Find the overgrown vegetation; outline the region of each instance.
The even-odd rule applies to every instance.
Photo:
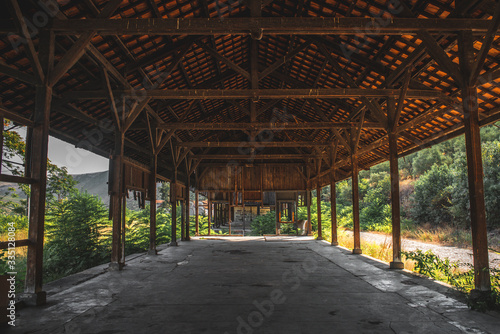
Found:
[[[413,261],[414,265],[413,271],[447,283],[457,288],[458,290],[468,294],[475,288],[474,283],[474,268],[470,265],[466,265],[455,262],[451,263],[448,259],[441,259],[430,250],[425,252],[419,250],[409,252],[401,252],[407,259]],[[500,310],[500,270],[491,268],[490,273],[492,288],[490,295],[486,300],[479,301],[468,298],[468,303],[471,308],[483,311],[490,309],[496,309]],[[468,271],[460,268],[464,266],[468,266]]]

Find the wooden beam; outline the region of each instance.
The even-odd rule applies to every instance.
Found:
[[[490,27],[483,40],[481,48],[473,65],[471,72],[471,76],[469,81],[471,85],[475,85],[480,74],[483,68],[484,63],[489,52],[493,42],[495,38],[496,33],[500,26],[500,3],[497,3]]]
[[[330,143],[324,142],[260,142],[249,142],[245,141],[237,142],[218,142],[220,141],[212,142],[205,142],[186,142],[178,144],[184,147],[205,147],[209,148],[216,147],[237,148],[252,147],[258,148],[263,147],[321,147],[330,146]]]
[[[135,90],[131,89],[121,90],[115,90],[114,95],[121,96],[125,96],[133,98],[138,96],[145,97],[149,97],[153,99],[173,99],[177,100],[186,99],[276,99],[327,99],[331,98],[344,99],[364,97],[376,97],[381,98],[389,96],[399,97],[401,89],[374,89],[352,88],[320,88],[318,89],[239,89],[229,90],[207,89],[192,89],[160,90],[156,89],[148,90]],[[62,96],[70,100],[79,100],[106,99],[110,95],[105,91],[99,90],[97,91],[80,91],[68,92]],[[445,96],[442,92],[435,90],[418,90],[408,89],[406,97],[410,99],[439,99]]]
[[[32,40],[30,32],[28,28],[22,12],[18,3],[18,0],[9,0],[14,13],[16,23],[21,34],[24,39],[24,46],[29,60],[32,66],[33,71],[38,82],[41,83],[45,81],[45,75],[37,53]]]
[[[210,55],[216,59],[223,62],[224,63],[235,71],[240,74],[245,78],[249,80],[250,80],[250,73],[239,66],[229,59],[223,56],[216,50],[212,48],[204,43],[200,41],[196,41],[195,43],[203,49]]]
[[[68,71],[72,67],[74,66],[85,52],[85,49],[91,41],[96,34],[96,31],[88,31],[78,38],[71,48],[64,54],[63,58],[59,61],[55,67],[49,80],[49,85],[52,86],[56,84]],[[120,5],[122,1],[120,0],[113,0],[106,4],[106,5],[98,16],[98,18],[107,18],[111,16]]]
[[[313,158],[315,157],[311,155],[299,154],[207,154],[205,155],[195,155],[194,158],[201,159],[224,160],[286,160],[293,160],[300,159],[304,160]]]
[[[280,58],[275,62],[269,66],[259,74],[259,80],[263,79],[283,65],[288,62],[305,49],[311,44],[311,41],[306,41],[300,45],[296,48],[287,53],[287,55],[281,58]]]
[[[115,124],[118,130],[121,131],[122,127],[122,118],[121,118],[116,105],[114,95],[109,78],[107,70],[103,70],[103,73],[105,81],[106,90],[108,101],[109,99],[110,106],[114,116]]]
[[[35,85],[37,83],[36,82],[35,78],[31,75],[14,68],[8,65],[2,61],[0,59],[0,73],[13,78],[20,81],[31,85]]]
[[[455,34],[459,31],[470,30],[478,34],[485,34],[490,26],[489,20],[477,19],[463,19],[459,18],[445,19],[392,18],[387,24],[380,25],[370,17],[323,17],[319,18],[297,17],[280,17],[278,21],[275,17],[246,17],[242,18],[191,18],[159,19],[155,18],[139,19],[108,19],[54,20],[51,28],[58,34],[81,34],[90,30],[95,31],[100,35],[225,35],[250,35],[252,31],[261,30],[267,35],[289,35],[293,34],[304,35],[349,35],[359,33],[376,24],[376,29],[370,29],[370,34],[377,35],[393,35],[416,34],[420,31],[431,31],[441,33]]]
[[[348,128],[359,125],[357,122],[310,122],[306,123],[164,123],[157,126],[162,129],[181,130],[213,130],[211,131],[220,130],[239,130],[243,131],[272,130],[278,131],[306,129],[325,129]],[[363,125],[364,128],[381,129],[385,129],[380,124],[376,123],[365,122]]]
[[[418,34],[418,38],[422,40],[431,56],[441,67],[446,73],[452,77],[457,84],[461,83],[460,71],[458,65],[453,62],[440,45],[436,41],[431,35],[431,34],[425,31],[423,31]]]
[[[32,127],[36,124],[33,121],[22,116],[18,115],[19,114],[10,110],[9,110],[2,106],[0,106],[0,115],[3,115],[3,117],[12,121],[19,124],[26,126]]]

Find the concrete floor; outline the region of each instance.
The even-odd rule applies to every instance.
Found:
[[[388,270],[387,265],[359,255],[352,255],[347,250],[303,237],[235,238],[185,241],[178,247],[165,247],[155,256],[142,255],[129,258],[127,267],[121,272],[108,272],[101,266],[48,285],[48,305],[37,308],[26,308],[18,312],[17,327],[8,333],[216,333],[426,333],[500,333],[500,315],[496,313],[485,314],[469,310],[464,304],[451,297],[454,293],[448,288],[435,282],[406,273]]]

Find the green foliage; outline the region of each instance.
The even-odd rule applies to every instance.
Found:
[[[276,231],[276,214],[273,210],[267,213],[267,214],[255,217],[251,223],[252,235],[259,235],[257,236],[268,234],[274,234]]]
[[[500,227],[500,141],[493,141],[482,144],[482,150],[484,177],[485,199],[487,223],[489,228]],[[457,221],[461,222],[462,227],[470,226],[470,206],[468,190],[467,162],[465,152],[456,152],[455,159],[452,168],[453,179],[452,192],[453,201],[452,212]]]
[[[437,256],[430,250],[425,252],[419,250],[408,252],[402,252],[406,259],[414,261],[414,271],[432,278],[448,283],[464,293],[468,293],[475,288],[474,281],[474,268],[468,264],[469,269],[465,271],[459,269],[460,264],[456,262],[451,263],[448,258],[443,260]],[[488,300],[478,302],[468,298],[469,306],[473,309],[484,311],[488,309],[500,309],[500,270],[495,269],[491,269],[490,272],[491,285],[492,289]]]
[[[4,147],[3,154],[2,167],[9,171],[14,175],[24,176],[24,165],[26,162],[25,156],[26,150],[26,144],[20,134],[13,128],[3,132]],[[49,159],[47,162],[47,201],[49,201],[56,197],[60,199],[70,196],[77,191],[75,187],[77,183],[72,176],[68,174],[66,167],[60,167],[51,163]],[[19,186],[26,195],[29,195],[29,186],[23,184]],[[9,122],[5,120],[5,126],[10,126]]]
[[[63,277],[107,261],[109,252],[109,236],[110,224],[107,218],[107,209],[97,196],[93,196],[86,193],[77,193],[66,199],[52,202],[46,214],[46,238],[47,242],[45,248],[45,275],[49,277]]]
[[[438,225],[444,223],[449,223],[453,220],[450,213],[451,199],[451,189],[453,177],[447,165],[433,165],[430,170],[419,178],[415,183],[414,204],[411,214],[412,218],[419,224],[429,223],[433,225]]]

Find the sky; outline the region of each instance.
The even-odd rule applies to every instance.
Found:
[[[70,144],[51,136],[49,138],[48,157],[50,161],[60,167],[66,167],[70,174],[81,174],[99,172],[108,170],[109,166],[109,159],[97,155],[91,152],[78,148],[71,144]],[[25,127],[19,127],[14,130],[19,133],[24,140],[26,139],[26,134]]]
[[[69,174],[80,174],[98,172],[108,170],[109,164],[109,159],[97,155],[91,152],[78,148],[71,144],[65,142],[53,137],[49,137],[49,143],[48,156],[51,162],[61,167],[67,167]]]

